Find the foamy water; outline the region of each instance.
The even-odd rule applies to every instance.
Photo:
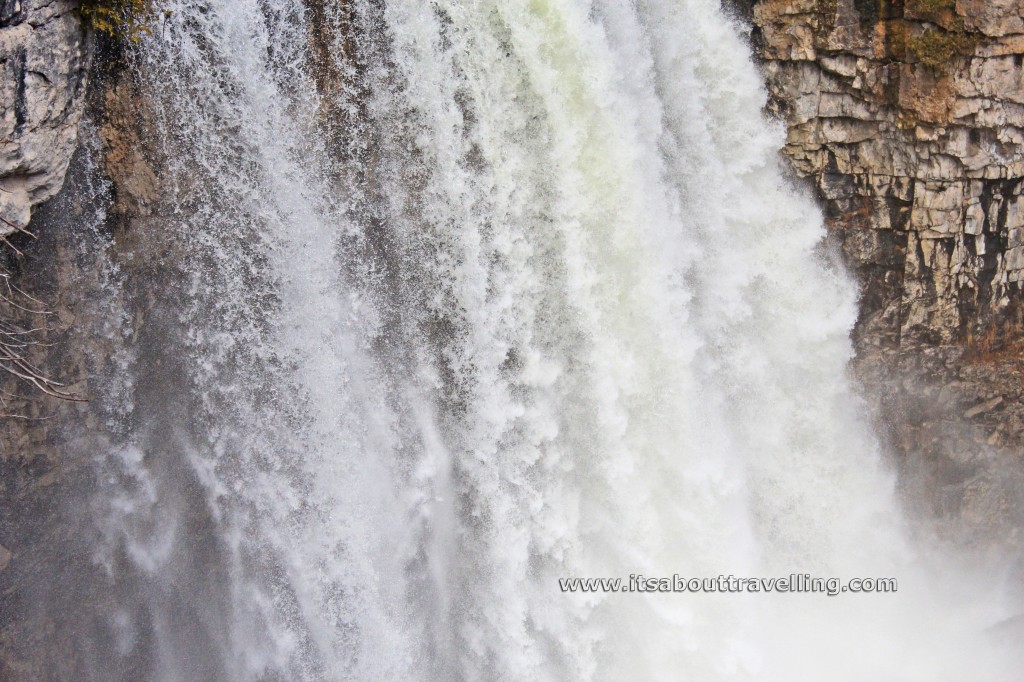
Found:
[[[762,118],[765,93],[743,37],[714,0],[354,1],[307,10],[299,0],[172,2],[173,12],[140,49],[168,194],[159,229],[168,244],[147,294],[162,302],[124,352],[134,358],[135,401],[123,410],[119,444],[96,460],[105,477],[93,508],[104,539],[94,557],[112,575],[109,657],[96,662],[93,680],[127,669],[154,680],[1012,680],[1012,661],[985,632],[1013,612],[995,593],[941,577],[947,571],[911,542],[881,453],[847,377],[856,286],[821,250],[822,220],[812,200],[792,188],[777,165],[784,130]],[[657,577],[784,576],[897,578],[896,595],[567,594],[558,578],[637,575]]]

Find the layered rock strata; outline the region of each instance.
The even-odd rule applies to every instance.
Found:
[[[1024,470],[1024,387],[1022,282],[1024,278],[1024,0],[759,0],[746,4],[770,92],[770,110],[788,125],[785,153],[797,174],[813,183],[825,209],[827,224],[861,283],[861,315],[854,335],[858,353],[857,370],[875,399],[908,479],[927,487],[932,512],[964,522],[969,534],[986,526],[998,527],[993,536],[1005,541],[1024,520],[1024,502],[1018,492]]]

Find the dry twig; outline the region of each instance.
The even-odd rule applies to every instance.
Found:
[[[52,315],[41,302],[15,285],[11,273],[0,266],[0,370],[16,378],[19,383],[25,384],[47,396],[74,402],[86,402],[86,398],[67,389],[66,385],[50,377],[29,358],[33,350],[52,346],[40,338],[49,330],[49,325],[35,326],[25,326],[17,320],[28,315],[46,318]],[[12,400],[24,400],[22,396],[0,389],[0,417],[33,419],[24,415],[9,413],[8,406]],[[6,238],[0,238],[4,242],[9,244]],[[16,254],[21,253],[12,246]]]

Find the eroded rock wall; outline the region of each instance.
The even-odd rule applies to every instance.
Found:
[[[786,154],[797,174],[814,183],[831,231],[861,283],[861,316],[854,334],[858,352],[856,368],[876,403],[909,486],[920,485],[934,513],[963,522],[969,534],[984,527],[997,529],[985,535],[1004,542],[1024,520],[1024,376],[1021,285],[1024,280],[1024,0],[757,0],[745,3],[770,92],[769,110],[788,124]]]
[[[83,113],[90,54],[77,12],[75,0],[0,0],[0,101],[3,107],[0,123],[0,238],[27,226],[34,206],[54,196],[61,187],[77,142],[78,127]]]
[[[813,177],[825,203],[831,227],[842,231],[846,251],[868,287],[857,340],[862,344],[890,347],[971,343],[1020,323],[1020,283],[1024,276],[1024,45],[1024,0],[937,0],[763,0],[753,10],[774,107],[790,125],[786,152],[800,174]]]

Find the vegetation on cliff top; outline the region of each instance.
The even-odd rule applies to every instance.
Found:
[[[160,0],[83,0],[79,8],[85,24],[94,30],[111,38],[133,42],[139,42],[143,36],[152,32],[152,26],[159,15],[169,13],[169,11],[161,11]]]

